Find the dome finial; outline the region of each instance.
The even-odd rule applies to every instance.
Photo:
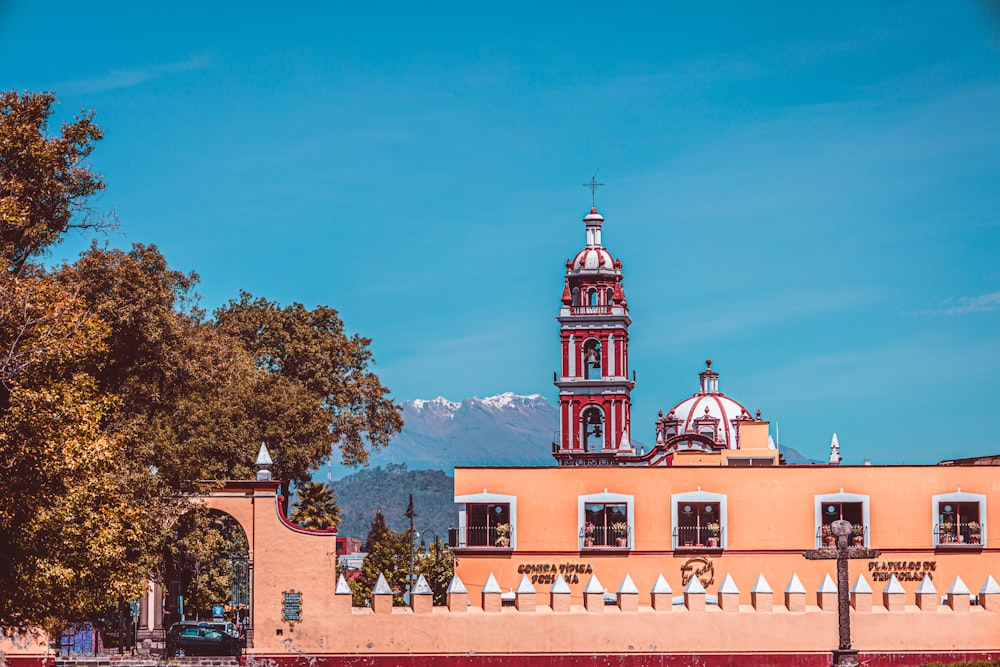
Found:
[[[712,360],[711,358],[707,358],[705,362],[708,369],[710,369],[712,364]]]

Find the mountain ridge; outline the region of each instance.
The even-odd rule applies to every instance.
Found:
[[[402,431],[392,438],[387,448],[371,453],[369,464],[371,468],[405,464],[409,470],[441,470],[450,475],[455,466],[550,466],[556,464],[551,454],[551,444],[559,429],[559,410],[540,393],[521,395],[510,391],[482,398],[476,396],[456,401],[441,396],[431,399],[418,398],[401,402],[404,426]],[[789,464],[819,463],[782,444],[780,450]],[[332,463],[328,468],[330,479],[340,479],[359,470]],[[317,479],[322,477],[322,468],[314,475]]]

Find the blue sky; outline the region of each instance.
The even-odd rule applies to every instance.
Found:
[[[582,246],[590,192],[579,186],[598,170],[605,245],[623,260],[632,326],[633,437],[651,442],[656,414],[693,392],[705,357],[714,358],[722,390],[780,426],[781,441],[821,459],[835,430],[848,463],[917,463],[1000,452],[1000,4],[993,2],[736,3],[705,6],[589,3],[326,3],[325,7],[254,3],[46,3],[6,0],[0,4],[0,84],[5,89],[56,90],[61,120],[90,107],[107,133],[91,160],[109,184],[100,206],[116,209],[122,225],[112,244],[156,243],[174,267],[200,273],[202,305],[212,310],[244,290],[282,302],[337,307],[350,330],[372,337],[378,372],[397,398],[468,397],[510,391],[557,396],[550,379],[558,363],[557,313],[565,261]],[[89,241],[72,236],[52,258],[73,258]]]

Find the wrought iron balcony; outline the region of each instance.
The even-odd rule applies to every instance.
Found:
[[[617,527],[611,526],[592,526],[581,528],[579,535],[579,546],[580,550],[589,549],[631,549],[631,526]]]
[[[981,549],[983,545],[982,525],[978,522],[973,521],[966,523],[959,523],[947,522],[935,524],[934,533],[935,547]]]
[[[673,550],[696,549],[721,549],[724,542],[725,527],[721,526],[716,529],[705,525],[699,526],[676,526],[673,531]]]
[[[829,525],[822,525],[817,529],[816,536],[816,548],[826,548],[835,549],[837,546],[836,537],[832,532]],[[868,544],[868,526],[863,526],[856,524],[848,537],[848,546],[864,546]]]
[[[449,546],[453,548],[488,549],[511,549],[514,542],[516,526],[512,524],[499,524],[501,525],[480,526],[473,525],[449,529]]]

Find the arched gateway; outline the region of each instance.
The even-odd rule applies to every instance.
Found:
[[[279,494],[280,483],[264,475],[262,480],[226,480],[220,488],[191,500],[204,504],[208,509],[224,513],[236,520],[245,533],[248,547],[247,562],[249,589],[249,622],[246,628],[248,652],[273,650],[290,639],[295,643],[302,638],[298,633],[307,630],[309,625],[298,623],[306,614],[314,619],[327,617],[331,614],[336,586],[336,530],[320,531],[304,529],[289,522],[282,511],[283,499]],[[141,602],[138,638],[153,641],[162,636],[171,619],[164,619],[161,588],[153,586]]]

